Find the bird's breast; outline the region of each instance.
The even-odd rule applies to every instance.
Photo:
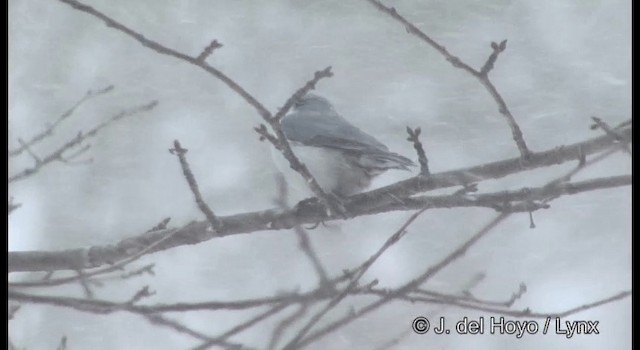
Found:
[[[299,160],[306,165],[307,168],[325,192],[332,192],[342,196],[347,196],[359,192],[368,186],[370,182],[369,176],[361,169],[350,164],[340,151],[328,148],[307,146],[296,142],[290,142],[292,150]],[[292,191],[307,193],[306,197],[313,196],[302,176],[291,168],[288,162],[280,152],[274,149],[272,155],[277,168],[285,177]]]

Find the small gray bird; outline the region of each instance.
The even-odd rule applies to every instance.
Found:
[[[306,166],[325,192],[332,193],[341,197],[345,197],[362,191],[370,185],[372,179],[389,169],[399,169],[406,170],[415,165],[410,159],[389,151],[387,147],[372,136],[355,127],[339,115],[327,99],[313,94],[307,94],[295,103],[291,112],[282,119],[281,124],[282,130],[289,141],[294,153]],[[285,173],[293,172],[282,155],[274,155],[279,169]],[[286,174],[287,180],[303,178],[298,174]],[[308,187],[302,182],[302,186]]]

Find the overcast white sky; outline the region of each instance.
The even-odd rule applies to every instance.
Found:
[[[262,121],[254,109],[219,81],[192,66],[154,52],[87,15],[57,1],[11,0],[9,4],[9,147],[17,146],[17,137],[28,138],[76,102],[88,90],[114,84],[115,91],[86,103],[56,131],[55,137],[34,150],[42,154],[123,109],[158,99],[156,110],[120,121],[92,139],[86,165],[53,164],[32,178],[11,185],[8,192],[24,206],[9,216],[9,245],[11,250],[61,249],[111,243],[144,231],[170,215],[175,226],[202,219],[183,178],[177,160],[167,151],[175,138],[183,143],[205,199],[219,216],[270,208],[276,191],[269,144],[259,142],[253,128]],[[405,126],[420,126],[433,173],[518,156],[509,131],[494,102],[477,81],[448,62],[366,1],[307,1],[102,0],[86,2],[150,38],[194,56],[213,38],[225,44],[208,59],[274,111],[317,70],[332,65],[335,76],[320,82],[316,92],[330,99],[344,117],[406,157],[415,157],[412,145],[406,141]],[[490,52],[489,42],[508,39],[507,50],[500,56],[491,76],[519,123],[530,148],[537,152],[599,135],[590,128],[590,116],[596,115],[614,125],[631,117],[631,0],[545,1],[385,1],[471,66],[479,67]],[[562,311],[631,288],[631,189],[620,188],[563,198],[553,202],[551,209],[535,213],[536,229],[531,231],[527,214],[512,216],[458,261],[437,275],[425,287],[455,293],[480,271],[488,276],[474,291],[479,298],[505,300],[524,282],[529,290],[514,307],[542,312]],[[148,256],[140,264],[156,262],[156,277],[133,280],[99,289],[98,297],[124,301],[146,283],[157,293],[149,303],[206,300],[227,300],[272,295],[278,291],[313,288],[317,279],[290,231],[233,236]],[[71,349],[110,349],[185,348],[196,345],[192,338],[147,324],[145,320],[124,314],[100,316],[64,309],[25,305],[9,326],[14,344],[29,349],[54,348],[62,335],[67,335]],[[496,214],[484,209],[429,210],[411,226],[409,234],[375,264],[362,281],[378,278],[382,287],[398,286],[446,255]],[[407,335],[393,349],[546,349],[630,349],[631,300],[626,300],[575,315],[574,320],[599,320],[600,335],[565,339],[560,336],[463,336]],[[311,231],[312,242],[332,275],[367,259],[411,214],[404,212],[359,218]],[[394,303],[314,344],[311,349],[371,349],[407,331],[415,316],[446,316],[448,320],[491,315],[456,309]],[[171,316],[209,334],[219,333],[253,314],[205,312]],[[481,192],[540,185],[574,166],[569,164],[479,184]],[[620,153],[581,174],[577,179],[632,173],[629,156]],[[274,323],[267,323],[232,339],[261,349]],[[412,176],[405,172],[389,172],[373,184],[377,187]],[[10,160],[10,175],[32,163],[26,157]],[[82,296],[81,288],[75,285],[58,293]],[[333,311],[327,321],[347,313],[347,307]],[[343,305],[363,306],[362,301],[346,300]]]

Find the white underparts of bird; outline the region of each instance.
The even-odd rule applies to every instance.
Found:
[[[295,103],[291,112],[282,119],[281,128],[289,142],[294,153],[302,163],[304,163],[325,192],[344,197],[361,192],[370,186],[372,179],[390,169],[408,170],[415,165],[411,160],[396,153],[390,152],[386,146],[372,136],[355,127],[338,114],[327,99],[313,94],[308,94]],[[292,190],[301,192],[300,184],[306,188],[306,193],[311,194],[301,175],[292,170],[283,155],[275,150],[273,157],[277,167],[283,174]]]

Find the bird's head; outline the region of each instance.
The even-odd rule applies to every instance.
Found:
[[[306,95],[297,100],[294,104],[293,109],[296,110],[316,110],[318,111],[331,110],[334,108],[329,101],[323,97],[313,94],[306,94]]]

